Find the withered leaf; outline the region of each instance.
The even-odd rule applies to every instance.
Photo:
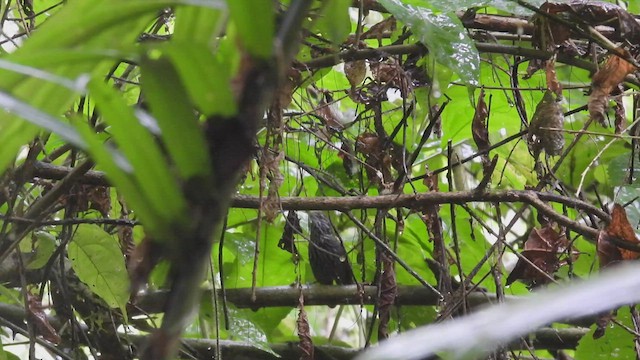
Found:
[[[532,263],[536,268],[523,259],[519,259],[515,267],[509,275],[506,281],[507,286],[517,280],[521,280],[534,286],[547,283],[551,281],[550,279],[563,263],[560,258],[566,254],[569,246],[569,242],[565,235],[558,233],[551,225],[547,225],[540,229],[533,228],[524,244],[524,249],[521,254]]]
[[[276,152],[266,151],[262,153],[260,164],[261,164],[261,176],[265,180],[268,175],[269,180],[267,194],[266,198],[264,198],[261,204],[262,212],[265,218],[269,222],[273,222],[280,212],[280,199],[278,194],[278,190],[284,181],[284,176],[280,170],[280,165],[285,156],[282,150]]]
[[[599,123],[604,126],[606,125],[605,120],[605,113],[608,106],[608,98],[611,93],[624,79],[627,75],[637,70],[636,67],[620,57],[615,55],[611,55],[605,64],[592,78],[592,91],[588,103],[588,108],[590,116]],[[626,50],[620,50],[622,51],[626,53]]]
[[[547,85],[547,88],[559,98],[562,96],[562,87],[557,77],[555,66],[555,57],[547,61],[545,69]]]
[[[289,211],[286,218],[286,221],[282,237],[281,238],[278,243],[278,247],[292,254],[297,255],[298,251],[294,239],[294,235],[301,233],[301,228],[300,224],[299,219],[295,211]]]
[[[528,145],[531,152],[535,155],[539,154],[543,150],[549,155],[553,156],[560,155],[564,147],[564,136],[562,131],[559,130],[563,128],[564,120],[564,116],[561,105],[552,92],[548,89],[544,94],[543,98],[537,106],[528,130]]]
[[[472,135],[477,147],[479,151],[484,151],[490,148],[491,144],[490,144],[488,131],[487,126],[488,110],[487,105],[484,99],[485,96],[484,89],[482,89],[477,102],[475,111],[472,123]],[[488,158],[486,154],[485,157]]]
[[[346,62],[344,65],[344,71],[347,78],[352,88],[354,88],[360,84],[365,79],[366,73],[366,60],[358,60],[356,61]]]
[[[625,130],[626,126],[626,119],[624,103],[620,98],[616,98],[615,103],[614,112],[615,110],[615,134],[621,134]]]
[[[60,344],[61,339],[56,330],[50,324],[45,313],[40,299],[33,294],[27,293],[28,318],[35,326],[37,334],[41,335],[46,340],[54,344]]]
[[[411,80],[402,67],[396,61],[387,60],[387,62],[375,62],[370,64],[371,71],[374,78],[381,83],[385,83],[388,86],[399,89],[403,97],[406,97],[411,91],[413,89]]]
[[[312,341],[308,319],[306,312],[304,308],[304,299],[301,291],[300,293],[298,307],[299,311],[299,315],[296,322],[298,335],[300,341],[298,346],[302,354],[301,355],[300,359],[307,360],[314,360],[314,346]]]
[[[600,1],[593,1],[574,0],[562,3],[547,2],[541,6],[540,10],[553,14],[558,14],[563,13],[574,19],[579,19],[581,23],[586,23],[593,26],[600,25],[605,25],[610,26],[616,29],[622,39],[625,39],[632,43],[637,43],[640,38],[640,26],[632,15],[621,7],[617,5]]]
[[[611,216],[611,221],[599,235],[597,245],[598,252],[601,268],[606,267],[613,263],[624,260],[634,260],[640,258],[640,253],[618,247],[612,242],[611,238],[615,238],[621,241],[632,243],[636,243],[640,242],[636,236],[632,226],[629,222],[624,207],[618,204],[614,204]]]
[[[372,183],[381,184],[381,182],[388,183],[393,181],[391,170],[392,168],[399,172],[403,171],[406,160],[409,156],[403,146],[395,142],[391,142],[385,149],[384,142],[376,134],[365,132],[358,136],[356,143],[356,150],[365,156],[365,168],[368,178]]]
[[[393,266],[394,262],[390,257],[385,254],[381,258],[383,270],[380,283],[380,295],[378,304],[379,310],[379,316],[378,339],[386,339],[389,337],[388,328],[389,321],[391,317],[391,310],[397,295],[397,285],[394,267]]]

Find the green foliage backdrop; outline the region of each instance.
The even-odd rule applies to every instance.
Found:
[[[0,358],[206,359],[210,358],[353,358],[370,345],[420,327],[462,319],[482,305],[515,302],[541,287],[559,287],[640,256],[640,242],[633,233],[640,222],[638,195],[638,67],[639,7],[634,1],[545,3],[541,1],[303,0],[75,0],[9,1],[0,1],[2,32],[0,40],[0,306]],[[560,319],[525,336],[505,334],[512,343],[487,343],[469,353],[479,358],[636,358],[640,318],[634,306],[584,319]],[[308,260],[308,210],[325,211],[332,221],[354,273],[354,285],[317,285]]]

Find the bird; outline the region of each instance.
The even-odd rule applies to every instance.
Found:
[[[331,285],[335,282],[338,285],[348,285],[354,283],[354,276],[348,260],[346,251],[342,243],[338,238],[328,216],[322,212],[318,211],[308,211],[309,219],[309,225],[310,241],[308,251],[309,260],[313,274],[319,284]]]

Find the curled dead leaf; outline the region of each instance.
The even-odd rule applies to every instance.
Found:
[[[625,242],[636,244],[640,242],[637,237],[627,217],[626,212],[622,206],[618,204],[614,204],[611,216],[611,222],[599,234],[597,244],[598,254],[601,268],[606,267],[616,262],[626,260],[634,260],[640,258],[640,253],[626,249],[620,248],[615,245],[612,238]]]
[[[344,71],[347,78],[352,88],[354,88],[362,83],[365,78],[366,74],[366,60],[358,60],[354,61],[348,62],[344,64]]]
[[[484,89],[482,89],[477,102],[475,111],[472,123],[472,135],[475,142],[479,151],[483,151],[489,149],[491,145],[489,139],[489,135],[487,126],[488,110],[487,105],[484,99]],[[488,159],[488,154],[483,156]]]
[[[385,62],[370,63],[371,71],[374,79],[381,83],[383,83],[390,87],[399,89],[403,97],[406,97],[411,91],[413,87],[410,77],[406,73],[400,64],[394,61],[388,60]]]
[[[299,315],[296,323],[298,336],[300,341],[298,346],[301,352],[301,356],[300,359],[305,360],[314,360],[314,347],[310,332],[310,328],[308,318],[306,312],[304,308],[304,299],[301,291],[300,294],[298,307],[299,311]]]
[[[559,98],[562,96],[562,86],[559,81],[557,77],[557,73],[555,67],[555,57],[546,62],[545,71],[546,74],[547,88]]]
[[[37,296],[27,292],[28,320],[32,322],[35,326],[37,334],[41,336],[46,340],[54,344],[60,344],[61,339],[56,330],[50,324],[44,311],[41,301]]]
[[[281,238],[278,243],[278,247],[292,254],[297,255],[298,251],[294,239],[294,235],[302,232],[300,224],[299,219],[295,211],[289,211],[287,215],[285,224],[283,234]]]
[[[392,142],[385,149],[384,142],[376,134],[365,132],[358,136],[356,143],[356,150],[365,156],[365,162],[368,166],[365,167],[369,180],[373,183],[381,184],[381,182],[388,183],[393,181],[391,169],[393,168],[398,172],[403,171],[406,161],[409,157],[404,147],[400,144]]]
[[[517,280],[521,280],[533,286],[549,283],[555,272],[565,263],[562,259],[563,255],[566,257],[569,250],[569,240],[562,234],[553,229],[552,225],[547,225],[540,229],[533,228],[524,244],[524,249],[521,254],[525,258],[529,260],[531,264],[523,259],[519,259],[515,267],[509,275],[506,281],[507,286]],[[575,256],[572,252],[570,256]]]
[[[608,107],[609,97],[611,93],[624,79],[627,75],[637,70],[636,67],[620,57],[615,55],[611,55],[605,64],[592,78],[592,91],[588,103],[588,108],[590,116],[599,123],[604,126],[606,125],[605,120],[605,113]],[[620,50],[627,54],[626,50]]]
[[[386,339],[389,337],[388,326],[391,316],[391,310],[395,302],[397,294],[397,287],[396,276],[394,268],[394,261],[386,255],[381,256],[383,271],[381,275],[380,286],[380,293],[378,302],[379,314],[378,339]]]

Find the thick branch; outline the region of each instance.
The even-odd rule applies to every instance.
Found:
[[[305,306],[327,305],[331,306],[340,305],[372,305],[377,302],[378,290],[376,286],[364,285],[360,293],[357,285],[335,286],[314,285],[312,286],[303,286],[302,291]],[[263,287],[255,289],[256,300],[252,302],[251,298],[254,291],[252,288],[244,288],[226,289],[226,299],[232,303],[238,308],[248,308],[256,310],[265,307],[296,307],[299,303],[300,290],[290,286],[279,286],[275,287]],[[434,306],[438,304],[439,298],[438,294],[426,287],[420,286],[398,286],[398,295],[395,302],[396,305],[411,305]],[[131,314],[139,313],[142,309],[145,313],[158,313],[163,311],[167,291],[156,291],[141,296],[134,307],[129,308]],[[495,295],[475,290],[466,296],[471,307],[496,301]],[[207,290],[202,296],[211,299],[211,290]]]
[[[528,343],[533,345],[537,349],[572,349],[576,347],[580,339],[589,331],[585,328],[568,328],[562,329],[542,328],[531,334],[528,338]],[[263,359],[276,359],[273,356],[247,343],[225,340],[219,340],[223,358],[236,358],[240,355],[244,358]],[[185,351],[189,350],[197,352],[199,358],[209,358],[216,354],[216,347],[218,342],[214,339],[182,339]],[[19,327],[24,328],[26,319],[24,309],[19,306],[0,303],[0,317],[9,321]],[[334,346],[316,346],[316,351],[336,359],[352,359],[360,350]],[[270,344],[271,349],[285,359],[299,357],[297,343],[281,343],[279,344]],[[125,344],[130,341],[140,344],[145,336],[127,334],[122,337]],[[54,316],[47,316],[48,322],[58,329],[64,324]],[[510,347],[517,350],[523,346],[519,343],[515,343]],[[283,288],[267,288],[272,292]],[[249,295],[251,289],[240,289],[246,290]],[[296,292],[298,290],[291,288]]]
[[[277,343],[268,345],[280,358],[266,352],[248,343],[224,340],[220,340],[219,344],[222,355],[224,359],[237,358],[245,358],[271,360],[282,359],[300,359],[302,354],[296,343]],[[552,350],[575,349],[580,339],[588,333],[589,329],[581,328],[571,328],[563,329],[543,328],[534,332],[525,339],[530,346],[535,346],[535,349],[547,349]],[[361,352],[357,349],[327,345],[315,346],[316,359],[326,359],[347,360],[353,358]],[[182,339],[184,348],[197,353],[196,357],[204,359],[214,358],[218,342],[214,339]],[[521,342],[513,343],[509,348],[513,350],[521,350],[525,348]],[[134,343],[139,341],[140,335],[126,335]]]
[[[560,203],[574,209],[595,215],[604,222],[608,223],[610,219],[609,215],[602,210],[584,201],[555,194],[530,190],[508,190],[503,191],[477,192],[473,191],[451,192],[434,192],[415,194],[347,197],[281,197],[281,206],[282,210],[335,210],[346,211],[356,209],[405,207],[412,209],[418,209],[426,205],[445,204],[459,204],[473,202],[515,202],[526,203],[534,207],[546,216],[564,226],[594,241],[598,235],[598,230],[585,225],[556,212],[544,202],[553,202]],[[70,171],[69,168],[42,163],[37,163],[34,172],[34,176],[55,179]],[[232,201],[232,207],[258,209],[260,205],[260,199],[254,196],[236,195]],[[95,184],[108,185],[107,179],[102,172],[94,171],[78,179],[80,181]]]
[[[282,210],[335,210],[344,211],[356,209],[378,208],[379,209],[401,207],[413,209],[420,209],[426,205],[445,204],[460,204],[472,202],[515,202],[526,203],[532,206],[549,218],[570,229],[594,241],[598,235],[598,230],[587,226],[556,212],[549,206],[544,201],[562,203],[568,207],[587,212],[596,216],[605,222],[609,221],[609,216],[602,210],[580,200],[554,194],[529,190],[507,190],[505,191],[483,192],[468,191],[454,192],[434,192],[415,194],[347,197],[317,197],[313,198],[293,197],[284,197],[280,199]],[[258,208],[260,203],[258,197],[238,195],[234,199],[232,206],[240,208]]]

